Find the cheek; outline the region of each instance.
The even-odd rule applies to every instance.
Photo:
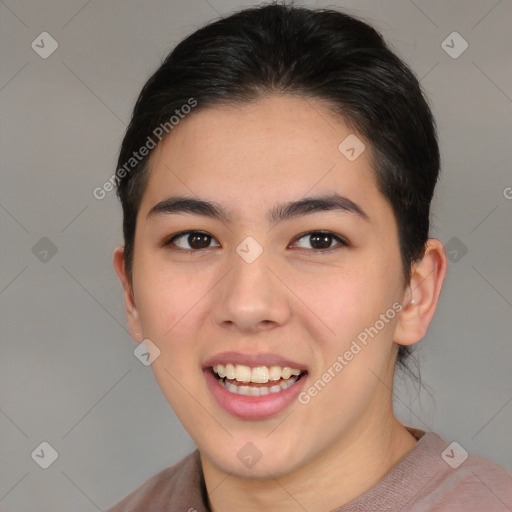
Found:
[[[356,334],[358,329],[365,326],[370,320],[374,320],[375,313],[379,308],[380,304],[384,302],[384,291],[387,286],[375,272],[370,270],[369,266],[363,265],[357,267],[353,265],[349,270],[339,267],[331,267],[326,271],[319,272],[312,274],[297,272],[292,285],[296,294],[324,326],[329,328],[328,332],[337,339],[346,339]]]
[[[148,334],[160,339],[168,337],[176,330],[189,315],[193,315],[195,305],[200,303],[201,298],[205,296],[206,286],[203,278],[197,273],[188,272],[176,265],[172,266],[165,262],[164,258],[157,258],[149,254],[139,259],[137,281],[135,285],[138,310],[143,324]]]
[[[201,323],[197,315],[202,315],[206,303],[203,299],[208,288],[201,280],[178,271],[156,266],[151,267],[151,272],[146,272],[139,283],[140,306],[139,310],[144,337],[150,339],[160,350],[159,357],[152,363],[151,368],[158,383],[169,403],[178,412],[190,405],[190,398],[185,390],[195,389],[197,385],[197,375],[196,368],[199,369],[196,340],[198,333],[198,327]]]
[[[307,307],[303,308],[302,320],[310,319],[309,329],[317,347],[321,349],[321,353],[316,370],[322,372],[331,367],[337,360],[338,356],[343,356],[349,350],[347,367],[343,371],[344,376],[337,379],[338,385],[343,385],[346,379],[361,386],[370,376],[367,368],[372,367],[377,374],[386,363],[393,337],[396,312],[391,308],[397,299],[399,277],[377,258],[360,258],[359,262],[349,267],[330,267],[328,272],[312,274],[297,272],[293,285],[296,295],[302,299]],[[385,315],[385,321],[381,320],[381,315]]]
[[[160,348],[160,356],[152,365],[155,375],[163,389],[179,399],[181,384],[192,390],[198,375],[194,370],[200,370],[199,352],[202,348],[198,341],[211,339],[211,317],[216,290],[215,286],[219,279],[219,274],[206,267],[201,269],[187,265],[175,265],[149,258],[145,261],[140,257],[139,264],[139,280],[137,289],[139,301],[138,307],[144,336],[154,342]],[[172,377],[179,379],[178,384]]]

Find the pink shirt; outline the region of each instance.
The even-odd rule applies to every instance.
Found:
[[[503,468],[484,458],[466,454],[455,444],[448,445],[438,434],[409,428],[410,432],[419,440],[414,447],[401,458],[382,479],[361,495],[331,512],[512,512],[512,475]],[[198,449],[177,463],[154,476],[107,512],[210,512]]]

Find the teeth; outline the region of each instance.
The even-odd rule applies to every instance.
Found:
[[[225,377],[232,380],[235,379],[235,366],[231,364],[227,364],[225,368]],[[221,366],[223,365],[219,365],[217,367]]]
[[[289,379],[292,374],[292,369],[288,367],[284,367],[281,372],[281,377],[284,379]]]
[[[258,387],[252,386],[247,386],[249,389],[249,394],[253,396],[260,396],[260,392]]]
[[[279,380],[281,377],[281,367],[277,366],[271,366],[269,370],[269,379],[273,381]]]
[[[258,383],[264,383],[268,382],[269,378],[269,371],[267,367],[265,366],[259,366],[261,367],[256,367],[252,369],[251,378],[249,379],[253,382]]]
[[[260,396],[279,392],[294,384],[297,379],[295,376],[285,381],[281,381],[279,385],[274,385],[270,387],[258,387],[254,386],[246,385],[239,386],[230,382],[227,382],[223,380],[219,382],[229,391],[236,394],[248,396]]]
[[[241,365],[236,365],[235,370],[235,379],[239,382],[250,382],[251,380],[251,376],[252,372],[250,367]]]
[[[225,377],[230,380],[234,380],[242,382],[266,383],[269,381],[278,381],[282,379],[286,380],[293,376],[297,376],[301,374],[301,370],[288,367],[272,366],[271,367],[261,366],[255,367],[251,369],[249,366],[241,365],[225,364],[227,365],[218,364],[213,367],[213,371],[221,378]]]
[[[250,386],[237,386],[238,388],[238,394],[247,395],[247,396],[252,395]]]

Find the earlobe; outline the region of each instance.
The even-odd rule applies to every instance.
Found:
[[[141,324],[138,310],[137,309],[131,283],[130,278],[127,274],[124,256],[124,247],[120,246],[115,249],[113,256],[113,264],[116,272],[122,285],[127,319],[129,329],[131,337],[137,342],[139,343],[143,340]]]
[[[395,343],[402,345],[411,345],[420,341],[425,335],[435,312],[446,273],[447,267],[447,260],[443,244],[438,240],[433,238],[428,240],[423,258],[414,264],[411,270],[411,280],[404,297],[404,307],[398,319],[394,339]]]

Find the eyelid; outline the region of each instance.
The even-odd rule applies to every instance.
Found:
[[[350,246],[349,241],[343,237],[331,231],[318,229],[319,230],[311,230],[298,234],[293,240],[290,245],[291,245],[304,238],[313,234],[324,234],[328,235],[338,242],[338,244],[332,247],[325,249],[311,249],[299,248],[299,250],[316,253],[319,253],[331,251],[339,247],[346,247]],[[162,247],[170,247],[176,239],[189,235],[193,233],[198,233],[206,235],[212,238],[218,245],[213,247],[221,246],[219,242],[213,235],[206,231],[200,230],[186,230],[174,234],[164,239],[162,243]],[[211,247],[200,249],[187,249],[171,247],[171,249],[180,252],[196,253],[204,251],[211,248]]]
[[[198,233],[206,235],[212,238],[220,247],[220,244],[213,235],[206,231],[195,229],[197,230],[187,230],[176,233],[170,236],[165,238],[161,244],[162,247],[166,247],[172,250],[180,252],[197,253],[206,250],[212,247],[208,247],[203,249],[185,249],[178,247],[172,247],[172,245],[176,239],[178,239],[194,233]]]
[[[297,249],[300,250],[317,253],[328,252],[340,247],[347,247],[351,245],[348,240],[340,235],[328,230],[320,230],[313,230],[307,231],[296,236],[292,243],[292,244],[304,238],[313,234],[324,234],[328,235],[338,242],[338,244],[329,248],[325,249],[307,249],[301,248]]]

